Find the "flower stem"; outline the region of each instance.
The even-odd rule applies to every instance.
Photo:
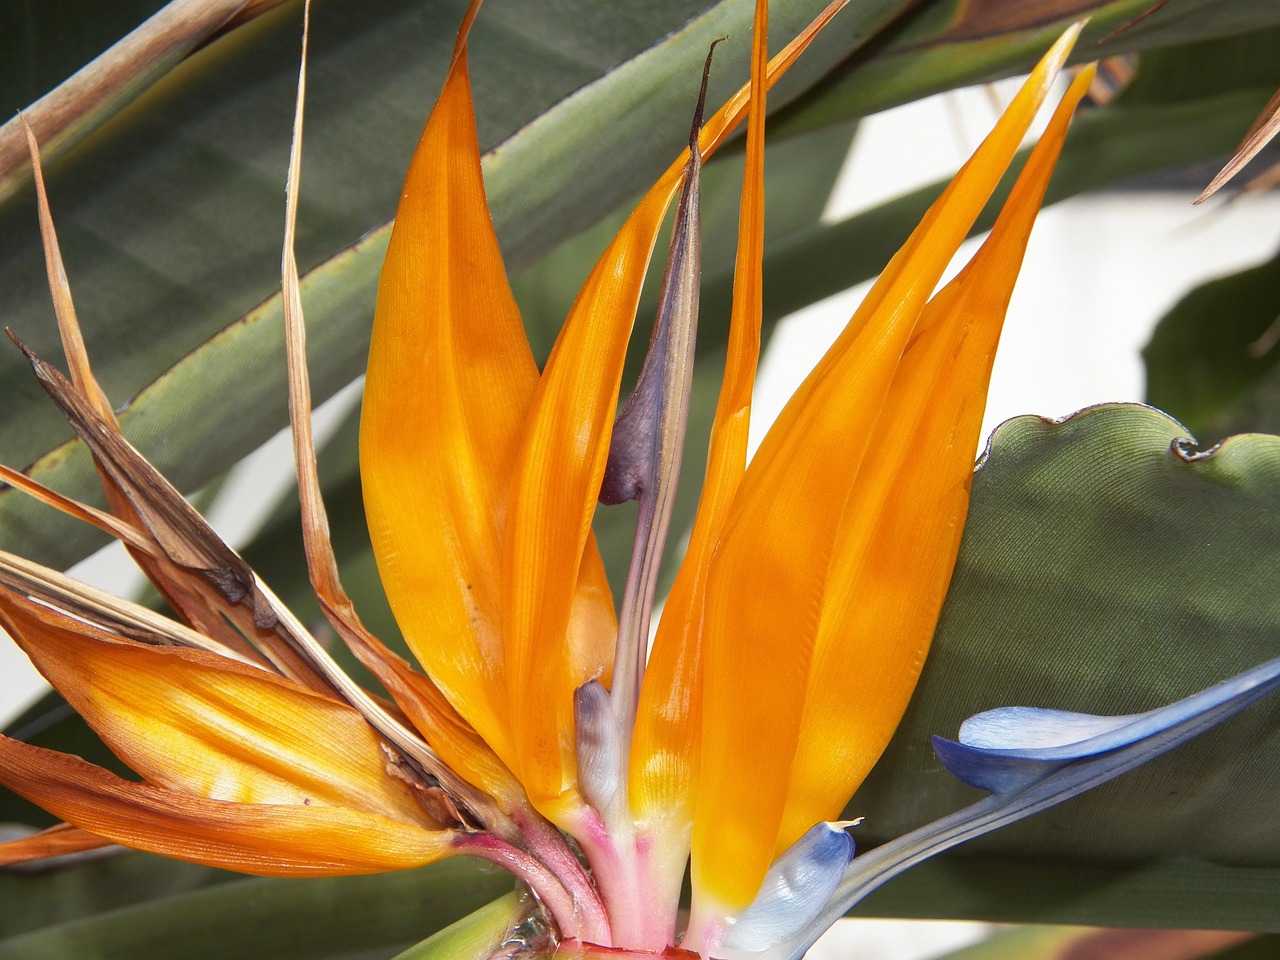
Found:
[[[487,860],[500,866],[524,882],[549,914],[561,936],[609,945],[611,941],[609,928],[602,912],[590,909],[589,904],[579,904],[554,873],[536,857],[488,833],[465,833],[456,836],[453,845],[461,853]]]

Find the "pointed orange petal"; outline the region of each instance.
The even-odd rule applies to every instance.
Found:
[[[589,543],[591,522],[607,456],[610,429],[616,409],[623,359],[643,279],[660,223],[676,186],[666,186],[643,199],[593,270],[569,314],[543,376],[527,423],[506,511],[508,518],[503,566],[504,638],[510,715],[521,720],[513,729],[517,772],[535,806],[555,821],[573,801],[575,758],[572,693],[581,684],[604,673],[611,664],[615,631],[610,610],[589,617],[590,633],[570,636],[571,617]]]
[[[1003,174],[1074,39],[1072,31],[1043,60],[994,129],[885,270],[835,345],[784,409],[743,479],[710,570],[706,613],[702,756],[693,842],[694,890],[731,913],[750,902],[773,856],[791,777],[840,516],[861,506],[849,500],[899,362],[929,294]]]
[[[426,819],[409,785],[388,773],[389,759],[380,742],[356,710],[269,674],[204,652],[170,647],[148,647],[112,639],[109,635],[6,591],[0,591],[0,621],[46,677],[122,760],[151,783],[210,798],[248,802],[344,807],[419,823]]]
[[[191,796],[152,785],[129,782],[82,760],[0,736],[0,784],[84,830],[115,843],[159,854],[251,874],[270,876],[315,876],[361,874],[419,866],[450,854],[451,834],[367,812],[307,803],[305,796],[297,803],[236,803]]]
[[[701,498],[685,558],[667,598],[645,674],[641,700],[631,746],[629,783],[632,814],[640,824],[657,819],[663,832],[687,827],[692,815],[694,779],[700,735],[701,675],[700,645],[707,572],[716,542],[745,467],[752,391],[760,348],[764,206],[764,121],[766,105],[767,3],[757,2],[753,30],[751,98],[736,261],[734,291],[726,367],[713,423]]]
[[[367,516],[380,574],[397,619],[414,654],[458,711],[504,759],[511,755],[500,625],[501,554],[506,492],[523,418],[539,377],[507,279],[485,199],[467,69],[465,27],[443,91],[431,115],[409,172],[381,278],[361,424],[361,470]]]
[[[996,347],[1025,247],[1076,104],[1087,90],[1092,72],[1083,70],[1059,104],[989,236],[967,267],[927,305],[877,422],[875,451],[865,462],[840,523],[810,675],[800,738],[777,847],[780,852],[819,820],[835,818],[887,745],[914,689],[951,576],[967,510],[970,481]]]
[[[603,611],[592,616],[600,633],[566,637],[573,601],[569,588],[596,565],[589,550],[590,524],[607,456],[624,354],[644,276],[662,218],[680,184],[688,154],[685,150],[644,197],[595,266],[574,303],[541,380],[527,424],[515,482],[508,503],[509,526],[506,539],[503,624],[511,715],[523,721],[516,729],[519,776],[535,805],[554,821],[575,800],[572,693],[577,686],[604,670],[611,658]],[[748,83],[705,121],[699,143],[703,157],[709,157],[745,118],[751,101]],[[836,0],[768,64],[767,84],[775,83],[847,0]]]

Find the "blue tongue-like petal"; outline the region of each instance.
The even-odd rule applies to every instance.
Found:
[[[1015,794],[1058,770],[1095,759],[1101,761],[1123,751],[1125,770],[1137,766],[1239,711],[1280,687],[1280,659],[1275,659],[1175,703],[1140,714],[1110,717],[1027,707],[1002,707],[971,717],[961,726],[958,741],[934,737],[934,749],[939,759],[952,774],[964,782],[998,795]],[[1071,796],[1120,772],[1108,760],[1096,769],[1109,771],[1104,778],[1082,778],[1088,785],[1073,787]]]
[[[780,856],[769,868],[759,894],[730,930],[725,942],[728,951],[735,954],[760,952],[799,932],[815,918],[831,897],[854,853],[853,841],[843,828],[844,824],[825,822],[814,826]]]
[[[912,866],[954,846],[1047,809],[1106,782],[1165,753],[1280,689],[1280,657],[1175,703],[1140,714],[1108,717],[1029,707],[1003,707],[974,716],[961,725],[959,741],[934,737],[934,749],[942,764],[960,780],[991,793],[985,799],[879,846],[851,862],[825,905],[796,933],[784,933],[750,960],[797,960],[829,925],[870,892]]]

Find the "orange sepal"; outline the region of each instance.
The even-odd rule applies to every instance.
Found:
[[[731,913],[749,903],[775,853],[798,747],[828,583],[832,582],[841,517],[863,507],[853,497],[866,458],[876,456],[872,442],[900,361],[931,291],[1001,178],[1079,30],[1071,30],[1044,58],[994,129],[895,256],[835,344],[784,409],[743,478],[709,573],[703,654],[706,658],[702,726],[702,754],[693,840],[694,889]]]
[[[570,586],[597,562],[590,550],[590,524],[605,466],[625,350],[643,282],[661,220],[680,185],[688,154],[685,150],[642,199],[595,266],[574,303],[546,367],[523,434],[524,442],[507,508],[503,622],[511,715],[526,721],[517,729],[520,778],[538,809],[555,821],[574,803],[572,695],[577,686],[604,671],[612,656],[605,644],[570,632]],[[745,117],[749,109],[751,84],[746,84],[704,122],[699,142],[702,157],[709,157]],[[835,0],[767,65],[766,86],[776,82],[847,0]],[[604,616],[596,620],[603,633]]]
[[[500,755],[510,755],[498,606],[503,498],[521,415],[536,384],[537,373],[506,278],[483,192],[465,52],[460,48],[409,170],[380,282],[361,420],[361,473],[366,515],[382,582],[410,649],[458,710]]]
[[[204,797],[245,802],[347,807],[410,822],[430,823],[409,785],[387,771],[391,759],[366,722],[354,709],[260,670],[201,651],[170,647],[149,647],[125,641],[5,590],[0,591],[0,620],[46,678],[126,764],[153,784]]]
[[[875,429],[876,446],[865,462],[840,523],[821,624],[817,636],[799,742],[777,845],[778,853],[819,820],[834,819],[882,753],[905,711],[927,653],[955,561],[967,511],[970,482],[996,346],[1027,242],[1074,109],[1088,88],[1092,72],[1078,74],[1056,109],[986,241],[961,273],[927,304],[904,356]]]
[[[0,866],[14,865],[90,851],[113,845],[113,842],[66,823],[62,823],[25,837],[0,843]]]
[[[0,736],[0,784],[83,830],[110,841],[141,850],[240,872],[265,876],[332,876],[379,872],[416,867],[451,854],[452,834],[356,810],[307,804],[239,803],[206,799],[147,784],[129,782],[80,759]]]
[[[407,179],[381,279],[361,425],[361,469],[367,517],[382,579],[399,623],[414,654],[460,714],[510,767],[517,769],[512,728],[522,729],[527,718],[509,714],[500,593],[507,496],[520,434],[539,377],[506,276],[485,198],[467,67],[465,38],[476,4],[471,5],[445,86],[429,119]],[[568,589],[582,598],[578,615],[596,635],[612,628],[612,606],[602,567],[592,545],[580,579],[576,565]],[[593,651],[579,654],[598,661]]]

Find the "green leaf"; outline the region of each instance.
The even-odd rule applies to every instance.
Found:
[[[182,488],[191,489],[271,432],[284,415],[283,357],[277,299],[215,336],[136,398],[123,418],[127,432],[160,469]],[[1137,173],[1204,159],[1229,148],[1269,94],[1261,87],[1172,104],[1118,103],[1078,119],[1050,189],[1050,200],[1060,199]],[[875,274],[943,187],[939,183],[838,223],[803,226],[791,219],[769,250],[766,262],[766,315],[770,323],[790,311]],[[312,375],[321,396],[355,374],[368,336],[363,295],[372,288],[386,239],[380,232],[311,274],[303,285],[310,327]],[[606,226],[573,243],[515,281],[528,317],[535,346],[548,349],[564,307],[610,230]],[[101,541],[94,532],[72,522],[59,522],[50,512],[9,491],[0,495],[0,543],[21,544],[24,553],[58,566],[71,563]],[[728,243],[709,244],[703,298],[705,352],[714,357],[717,321],[727,316],[732,283]],[[72,496],[92,497],[96,484],[85,455],[62,447],[40,464],[34,475]],[[768,167],[771,177],[794,193],[806,170],[787,161],[785,153]],[[696,474],[684,480],[682,501],[697,494]],[[807,136],[795,141],[798,156],[815,147]],[[714,399],[713,385],[702,394]],[[612,522],[625,529],[625,517]]]
[[[1187,294],[1160,321],[1143,355],[1147,372],[1147,401],[1171,413],[1209,442],[1241,431],[1280,432],[1280,352],[1277,348],[1277,319],[1280,315],[1280,254],[1270,261],[1247,270],[1203,284]]]
[[[804,178],[829,184],[835,154],[846,132],[834,131],[797,138],[770,155],[771,203],[789,212],[772,220],[775,240],[766,260],[766,329],[787,312],[875,274],[943,187],[942,182],[835,224],[816,223],[813,201],[801,217]],[[1268,94],[1259,88],[1172,105],[1118,104],[1078,119],[1051,188],[1051,201],[1171,162],[1193,161],[1228,147]],[[225,332],[135,402],[126,417],[152,420],[150,439],[139,440],[165,472],[182,474],[202,453],[162,439],[170,435],[186,436],[186,408],[169,406],[174,396],[186,396],[191,405],[218,414],[220,396],[243,395],[254,386],[237,386],[235,371],[243,364],[279,356],[278,317],[273,304],[269,320],[259,313]],[[354,419],[320,457],[330,512],[344,520],[334,527],[348,589],[379,636],[395,637],[395,627],[381,593],[363,525],[355,452]],[[569,242],[514,281],[536,346],[545,354],[578,283],[611,233],[611,222]],[[701,366],[697,369],[689,448],[700,449],[706,438],[718,382],[732,278],[732,245],[724,238],[706,245]],[[316,615],[301,560],[298,517],[295,505],[278,514],[245,554],[282,597],[306,616]],[[339,344],[346,301],[323,293],[382,252],[380,246],[366,257],[362,247],[339,258],[306,281],[310,311],[313,375],[323,375]],[[12,495],[0,495],[0,516],[31,550],[43,539],[62,549],[84,551],[94,533],[75,524],[50,525],[47,512]],[[625,507],[605,511],[596,525],[603,550],[614,570],[624,570],[634,521]],[[700,487],[701,459],[690,456],[678,496],[676,524],[688,523]],[[738,179],[737,162],[710,167],[706,174],[723,196]],[[229,410],[215,421],[221,433],[231,434],[242,425]],[[86,497],[96,483],[84,462],[78,484]],[[74,489],[71,481],[54,472],[40,475],[61,489]],[[730,223],[736,204],[723,202],[714,219]],[[268,391],[258,389],[256,407],[273,403]],[[223,378],[201,381],[201,369]],[[261,365],[283,369],[282,358]],[[646,325],[639,323],[636,337],[647,337]],[[273,402],[282,406],[283,386]]]
[[[497,950],[513,933],[528,904],[528,898],[515,893],[511,893],[462,918],[429,938],[397,956],[394,960],[486,960],[496,954]]]
[[[36,930],[61,926],[87,916],[113,911],[165,897],[181,895],[214,885],[244,879],[232,874],[207,867],[134,852],[112,854],[72,866],[0,871],[0,956],[7,941]]]
[[[1025,416],[1002,425],[974,479],[971,509],[957,567],[931,652],[911,706],[886,755],[846,811],[867,818],[854,837],[864,848],[958,809],[980,796],[945,773],[930,751],[930,735],[954,736],[963,718],[998,705],[1031,705],[1107,714],[1137,712],[1175,700],[1280,654],[1280,596],[1274,586],[1280,563],[1280,437],[1237,436],[1209,453],[1198,453],[1181,426],[1152,408],[1108,404],[1056,423]],[[1158,760],[1085,796],[960,848],[867,899],[859,911],[1068,923],[1280,929],[1280,901],[1256,892],[1280,882],[1280,702],[1266,702]]]
[[[853,57],[779,115],[776,133],[795,133],[838,120],[867,115],[949,89],[1028,72],[1047,47],[1075,18],[1090,17],[1072,58],[1079,63],[1119,53],[1196,45],[1212,38],[1255,34],[1280,24],[1280,8],[1268,0],[1241,0],[1226,5],[1218,0],[1189,0],[1165,6],[1139,22],[1133,22],[1154,6],[1152,0],[1056,0],[1046,3],[1013,5],[997,0],[943,0],[919,5],[863,55]],[[1192,63],[1182,83],[1201,92],[1198,82],[1212,73],[1212,65],[1202,61]],[[1263,52],[1253,66],[1274,64],[1274,57]],[[1236,76],[1238,63],[1228,67],[1227,77]],[[1207,90],[1221,82],[1208,78]],[[1132,28],[1119,32],[1118,28],[1133,23]]]
[[[86,138],[90,133],[219,31],[231,28],[231,23],[248,5],[260,8],[281,2],[251,4],[246,0],[173,0],[102,54],[64,79],[60,75],[53,81],[57,86],[25,107],[23,115],[0,126],[0,199],[12,195],[26,179],[30,162],[24,119],[44,146],[45,157],[52,159]],[[5,86],[28,87],[36,76],[47,76],[50,67],[80,53],[84,46],[140,12],[150,12],[147,4],[139,11],[134,4],[122,4],[123,9],[95,24],[83,11],[71,15],[88,30],[68,44],[54,44],[39,69],[15,70],[0,80]],[[45,4],[44,16],[30,13],[20,28],[10,34],[27,42],[15,65],[25,67],[38,51],[32,42],[48,26],[49,8],[64,8],[66,3]],[[55,15],[68,16],[66,9],[58,9]],[[27,96],[16,101],[26,104]]]
[[[284,387],[277,301],[252,308],[275,289],[280,196],[298,27],[289,11],[275,11],[200,53],[50,173],[54,207],[95,365],[110,395],[130,399],[125,431],[183,490],[197,489],[284,424]],[[641,13],[575,18],[571,4],[549,16],[495,4],[482,16],[475,42],[476,95],[485,141],[498,140],[576,84],[601,76],[501,143],[488,162],[495,216],[513,268],[527,263],[646,183],[683,138],[692,88],[684,92],[681,77],[696,77],[704,35],[735,24],[749,5],[739,0],[720,4],[677,34],[656,42],[644,40],[678,24],[695,0],[668,0]],[[347,245],[389,215],[412,142],[438,81],[456,11],[395,0],[371,10],[348,1],[327,4],[316,22],[309,145],[303,185],[301,260],[325,265],[307,279],[315,393],[321,399],[355,376],[362,364],[385,228]],[[1263,102],[1244,90],[1104,115],[1090,150],[1079,150],[1081,176],[1062,192],[1089,188],[1123,173],[1227,149]],[[932,194],[926,190],[877,216],[775,237],[767,290],[773,315],[873,274]],[[47,356],[57,352],[38,256],[30,198],[0,208],[0,279],[10,297],[5,321]],[[12,351],[0,351],[6,405],[0,413],[0,458],[18,465],[48,452],[68,432]],[[79,559],[101,540],[10,493],[0,492],[0,541],[59,567]],[[872,33],[897,3],[844,11],[841,27],[802,60],[794,79],[802,85]],[[84,455],[58,447],[43,460],[37,475],[73,496],[91,497],[95,486]],[[704,313],[711,316],[727,302],[728,272],[722,267],[708,285]],[[731,86],[742,49],[717,60],[716,83]],[[811,13],[807,5],[773,27],[782,36]],[[642,90],[658,91],[633,110],[619,111]]]
[[[156,960],[196,960],[235,957],[241,960],[353,960],[358,957],[390,957],[426,933],[446,926],[513,888],[510,876],[460,857],[416,870],[369,876],[315,879],[241,879],[26,932],[0,939],[0,960],[63,960],[67,957],[93,956],[97,960],[131,960],[143,956]]]

